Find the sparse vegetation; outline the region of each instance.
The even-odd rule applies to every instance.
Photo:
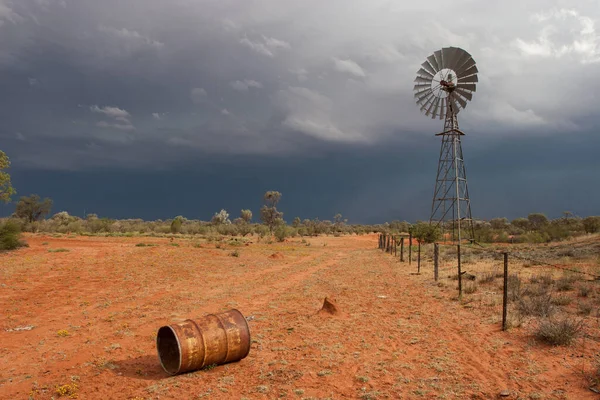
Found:
[[[20,239],[20,229],[19,224],[15,221],[11,220],[7,220],[0,223],[0,251],[5,251],[14,250],[21,247],[28,245]]]
[[[582,321],[575,320],[569,317],[565,317],[558,319],[549,319],[549,318],[541,320],[535,334],[536,338],[552,345],[568,345],[575,339],[582,329],[583,325]]]

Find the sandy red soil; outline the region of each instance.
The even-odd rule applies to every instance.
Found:
[[[497,322],[490,322],[450,298],[451,288],[441,288],[420,276],[413,276],[406,265],[376,249],[377,236],[312,238],[309,246],[297,239],[283,243],[252,243],[247,246],[216,248],[214,243],[203,243],[201,248],[193,247],[194,240],[174,239],[179,248],[162,238],[108,238],[27,236],[30,247],[0,255],[0,365],[0,399],[58,399],[57,386],[70,384],[80,399],[193,399],[202,397],[223,399],[302,398],[402,398],[491,399],[508,389],[510,399],[547,398],[592,399],[599,397],[590,391],[580,370],[590,367],[591,357],[598,352],[598,342],[568,347],[550,347],[538,343],[520,329],[502,332]],[[249,356],[242,361],[173,377],[166,375],[159,364],[155,346],[155,335],[160,326],[233,308],[239,309],[249,320],[253,343]],[[318,312],[326,295],[334,300],[342,313],[335,316]],[[158,244],[154,247],[135,247],[140,242]],[[30,331],[15,331],[14,328],[33,326]],[[49,252],[62,247],[68,252]],[[238,249],[239,257],[229,255]]]

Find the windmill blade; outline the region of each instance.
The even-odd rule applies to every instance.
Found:
[[[415,92],[419,92],[431,86],[430,84],[417,84],[415,85],[414,85],[413,89]]]
[[[421,106],[420,109],[421,111],[425,111],[426,108],[432,103],[435,96],[431,95],[430,95],[420,103],[417,104]]]
[[[470,54],[465,51],[461,49],[463,53],[461,57],[457,63],[453,68],[457,74],[458,75],[462,75],[460,74],[459,73],[459,69],[460,70],[471,61],[474,63]],[[473,64],[469,64],[469,66],[471,65]],[[468,68],[467,66],[465,69]]]
[[[435,76],[436,72],[426,60],[421,66],[428,72],[429,72],[429,75],[433,76],[431,77]]]
[[[456,48],[456,54],[455,61],[449,68],[453,69],[456,73],[457,68],[464,64],[469,58],[471,58],[470,54],[463,50],[459,48]]]
[[[467,90],[459,87],[455,88],[454,92],[458,93],[465,98],[470,101],[472,100],[472,92],[468,91],[468,90]]]
[[[415,91],[415,95],[417,95],[421,93],[426,90],[431,90],[431,85],[425,84],[421,84],[423,85],[415,85],[413,89]]]
[[[458,76],[461,76],[468,77],[478,73],[478,69],[477,69],[476,65],[472,64],[474,65],[472,66],[466,70],[460,73]]]
[[[439,106],[441,100],[442,99],[438,97],[435,101],[435,105],[433,110],[432,119],[435,119],[437,117]]]
[[[436,103],[436,100],[439,98],[435,96],[434,97],[431,102],[431,103],[428,108],[426,113],[426,116],[429,116],[433,108]]]
[[[460,104],[462,108],[465,108],[467,104],[467,101],[459,95],[457,93],[453,92],[452,95],[453,99]]]
[[[442,98],[441,100],[441,104],[439,116],[439,120],[444,119],[446,112],[447,105],[446,102],[446,98]]]
[[[442,51],[443,64],[443,68],[447,68],[452,69],[452,68],[456,62],[459,56],[458,52],[457,54],[457,49],[452,47],[447,47],[449,48],[443,48]]]
[[[477,72],[477,70],[475,66],[475,61],[471,58],[469,58],[464,64],[459,67],[456,71],[457,76],[468,76],[472,74]],[[473,72],[468,72],[469,70],[474,67],[475,67],[475,71]]]
[[[427,97],[426,101],[423,102],[421,107],[420,110],[423,111],[427,108],[430,103],[435,96],[432,94],[431,94]]]
[[[444,68],[444,66],[442,54],[441,50],[438,50],[433,53],[433,54],[437,62],[438,67],[437,71],[439,71]]]
[[[427,57],[427,60],[431,65],[436,73],[440,70],[438,64],[434,55],[429,55],[431,56]]]
[[[458,114],[460,110],[460,107],[456,101],[457,100],[453,97],[455,96],[449,96],[450,102],[452,103],[453,111],[456,114]]]
[[[467,83],[463,83],[459,82],[457,85],[457,88],[465,89],[474,92],[476,91],[476,86],[475,84]]]
[[[417,70],[417,74],[418,74],[424,77],[428,77],[433,78],[435,74],[433,74],[423,68],[420,68],[418,72]]]
[[[478,78],[477,74],[472,74],[474,75],[467,75],[463,76],[458,79],[459,82],[471,83],[475,83],[478,82]]]
[[[414,82],[426,84],[431,84],[432,80],[431,78],[424,78],[419,76],[415,78]]]
[[[415,97],[418,100],[416,100],[419,105],[425,98],[426,98],[433,93],[431,90],[432,89],[429,89],[417,94],[415,94]]]

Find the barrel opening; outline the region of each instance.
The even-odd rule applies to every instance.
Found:
[[[177,374],[181,366],[181,350],[179,341],[174,331],[168,325],[160,328],[157,334],[157,348],[160,361],[162,366],[165,371],[171,374]]]

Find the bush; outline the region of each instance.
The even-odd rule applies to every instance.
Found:
[[[521,297],[521,280],[519,276],[514,274],[508,276],[507,289],[508,293],[508,297],[510,301],[515,301],[520,299]]]
[[[566,276],[562,276],[564,277],[559,278],[556,283],[557,289],[559,291],[568,291],[573,289],[573,282],[574,282],[573,278]]]
[[[479,280],[480,283],[484,284],[493,282],[496,278],[496,274],[493,272],[484,272]]]
[[[20,235],[21,231],[18,223],[12,220],[8,220],[0,224],[0,251],[5,251],[12,250],[28,245],[20,240]]]
[[[468,282],[464,285],[463,292],[467,294],[472,294],[476,292],[478,287],[476,282],[474,282],[470,281],[472,282]]]
[[[290,237],[297,236],[297,232],[295,229],[285,225],[278,225],[274,231],[274,235],[278,242],[284,242],[286,237]]]
[[[536,338],[552,345],[568,345],[575,339],[582,329],[583,325],[583,321],[579,321],[569,318],[562,318],[564,319],[556,320],[546,319],[541,321],[535,333]]]
[[[563,306],[571,304],[572,300],[573,299],[567,296],[557,296],[559,297],[554,297],[552,300],[552,304],[560,306]]]
[[[540,283],[541,285],[548,286],[552,285],[554,282],[553,278],[551,274],[545,274],[541,275],[535,275],[531,276],[530,281],[532,283]]]
[[[585,285],[581,285],[579,288],[579,295],[582,297],[588,297],[591,292],[592,294],[592,288],[589,286]]]
[[[175,234],[176,233],[180,233],[181,231],[183,222],[181,217],[176,217],[172,222],[170,228],[170,232]]]
[[[521,315],[528,316],[549,317],[554,311],[554,306],[552,302],[552,297],[549,295],[545,295],[541,296],[526,298],[521,298],[518,303],[517,307]]]

